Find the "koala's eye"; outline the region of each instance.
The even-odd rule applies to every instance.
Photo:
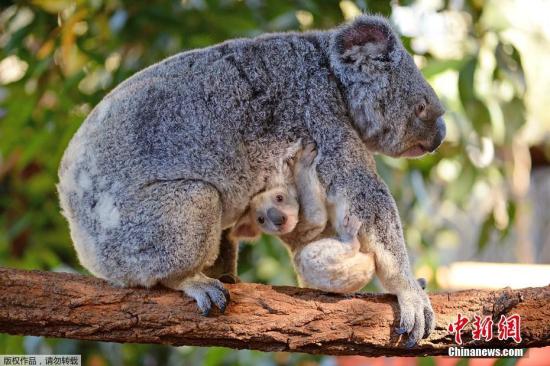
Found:
[[[283,202],[284,198],[283,195],[280,194],[276,196],[276,201],[279,202]]]
[[[422,103],[417,104],[415,112],[416,115],[418,116],[425,111],[426,107],[426,104],[424,102],[420,102]]]
[[[265,218],[262,216],[260,216],[257,218],[257,222],[260,224],[264,224],[265,222]]]

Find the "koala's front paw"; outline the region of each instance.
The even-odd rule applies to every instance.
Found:
[[[230,300],[230,295],[228,291],[219,280],[210,278],[201,273],[186,279],[177,287],[187,295],[194,298],[203,316],[207,316],[210,312],[213,304],[220,309],[223,314]]]
[[[412,288],[402,292],[397,295],[401,314],[400,327],[396,330],[398,334],[408,333],[409,337],[407,341],[406,346],[410,348],[414,346],[420,339],[428,337],[435,327],[435,319],[433,310],[429,299],[427,295],[417,283]]]

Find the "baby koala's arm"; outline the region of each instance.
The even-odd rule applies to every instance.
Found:
[[[324,190],[319,180],[316,169],[317,152],[314,144],[307,144],[298,156],[294,168],[294,174],[299,200],[301,206],[303,218],[305,222],[311,225],[324,228],[327,222],[326,197]]]
[[[292,169],[300,207],[300,216],[298,224],[292,233],[286,235],[282,240],[296,244],[304,244],[318,238],[325,228],[327,223],[326,199],[324,190],[318,178],[316,168],[316,162],[317,152],[314,144],[307,144],[302,150],[297,153]]]

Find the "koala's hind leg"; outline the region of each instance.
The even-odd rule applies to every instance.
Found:
[[[225,229],[222,234],[221,239],[219,253],[214,264],[203,270],[203,273],[212,278],[216,278],[225,283],[236,283],[240,282],[237,272],[238,254],[239,245],[238,240],[231,237],[230,233],[231,229]]]
[[[202,313],[207,314],[213,303],[223,311],[230,297],[219,280],[209,278],[201,273],[204,268],[213,264],[217,256],[220,244],[222,205],[218,191],[210,184],[199,181],[169,181],[155,183],[143,188],[134,195],[135,205],[132,211],[135,215],[132,235],[135,247],[133,261],[136,265],[134,269],[137,275],[153,277],[169,288],[180,290],[195,299]]]

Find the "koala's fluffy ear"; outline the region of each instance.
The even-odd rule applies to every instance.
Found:
[[[230,233],[231,237],[235,239],[240,240],[254,241],[260,238],[261,233],[258,227],[252,219],[251,214],[247,211],[237,222],[232,229]]]
[[[333,52],[336,52],[340,60],[345,63],[361,63],[373,58],[384,60],[386,55],[394,48],[396,40],[395,36],[388,21],[381,17],[375,16],[364,15],[358,17],[352,22],[338,29],[333,39]]]

